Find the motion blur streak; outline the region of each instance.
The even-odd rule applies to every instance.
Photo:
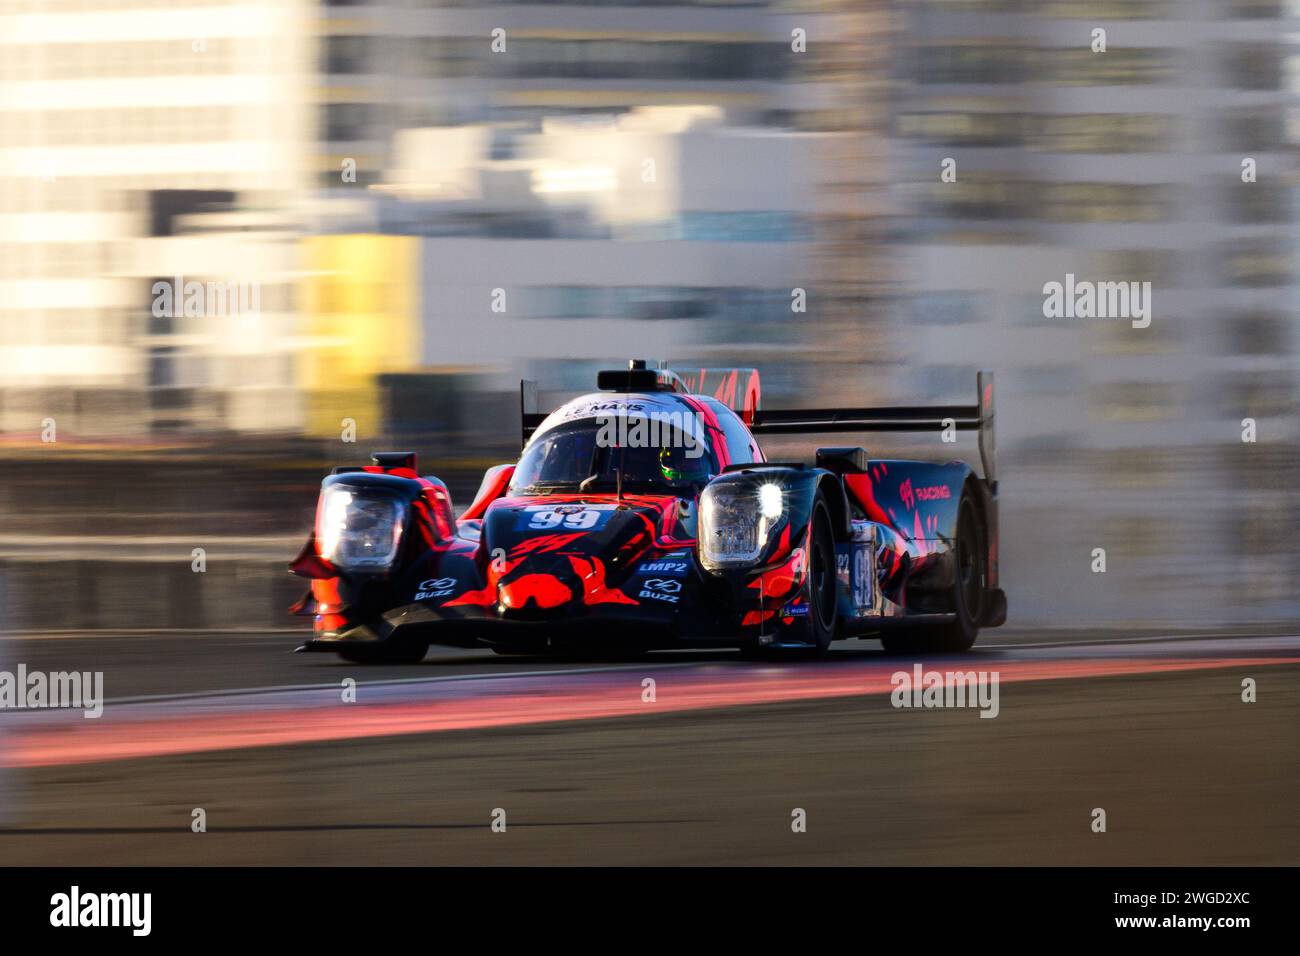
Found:
[[[49,713],[44,720],[20,725],[9,740],[5,762],[12,766],[53,766],[312,742],[656,714],[714,708],[890,693],[892,674],[912,669],[912,661],[896,660],[823,668],[702,668],[662,673],[649,666],[595,674],[358,686],[359,697],[381,700],[378,704],[316,704],[323,690],[227,695],[111,708],[104,722],[88,728]],[[995,670],[1003,683],[1300,663],[1300,657],[1234,657],[1217,659],[1032,660],[972,659],[925,662],[926,670]],[[641,679],[655,674],[658,700],[650,704],[641,700]]]

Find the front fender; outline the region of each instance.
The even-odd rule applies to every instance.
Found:
[[[755,508],[759,508],[759,489],[764,485],[775,485],[780,489],[783,505],[782,518],[769,532],[767,541],[756,559],[744,566],[712,568],[709,573],[724,583],[738,621],[744,627],[760,626],[779,615],[786,616],[793,605],[801,603],[807,572],[807,550],[811,517],[819,491],[825,489],[833,523],[838,525],[844,513],[843,501],[835,501],[835,496],[844,497],[837,478],[828,470],[803,466],[754,463],[723,474],[710,482],[705,491],[716,489],[742,495],[753,495]],[[708,545],[701,534],[700,545],[703,565]]]
[[[339,632],[360,620],[372,617],[395,604],[399,596],[410,587],[409,577],[432,554],[446,554],[455,542],[456,523],[451,499],[444,483],[435,478],[418,476],[408,468],[387,470],[377,467],[365,469],[342,469],[322,480],[322,491],[339,486],[354,490],[358,494],[381,495],[401,502],[404,516],[402,536],[392,565],[351,571],[335,567],[321,556],[318,544],[321,517],[319,502],[315,526],[306,546],[290,566],[291,572],[311,579],[310,595],[293,607],[295,612],[314,615],[317,632]]]

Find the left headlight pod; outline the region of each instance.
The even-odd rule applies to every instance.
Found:
[[[767,544],[770,534],[785,518],[784,492],[780,486],[769,482],[712,483],[701,493],[699,523],[699,554],[701,563],[706,570],[716,573],[725,569],[751,566],[757,561]]]
[[[380,570],[389,568],[396,558],[405,523],[407,502],[399,497],[357,486],[333,484],[322,489],[317,515],[316,535],[320,556],[336,567],[346,570]]]

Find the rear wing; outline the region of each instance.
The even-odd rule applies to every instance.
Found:
[[[996,464],[993,372],[982,371],[977,374],[977,402],[973,405],[897,406],[858,408],[779,410],[758,410],[750,430],[756,434],[796,434],[834,432],[919,432],[952,428],[961,431],[977,431],[979,451],[985,479],[991,490],[996,490]]]

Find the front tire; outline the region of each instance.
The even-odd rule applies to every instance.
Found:
[[[838,626],[838,611],[837,602],[838,578],[833,534],[828,509],[823,498],[819,492],[814,504],[808,560],[809,564],[808,581],[809,621],[814,649],[818,655],[824,654],[834,640]]]
[[[809,540],[804,588],[804,598],[809,610],[805,622],[789,626],[803,631],[801,638],[809,643],[806,648],[770,648],[758,644],[756,638],[749,638],[741,646],[741,655],[747,659],[765,659],[777,654],[802,652],[817,656],[825,655],[835,638],[838,627],[838,581],[833,533],[828,507],[819,491],[814,501],[810,521],[811,533]]]

